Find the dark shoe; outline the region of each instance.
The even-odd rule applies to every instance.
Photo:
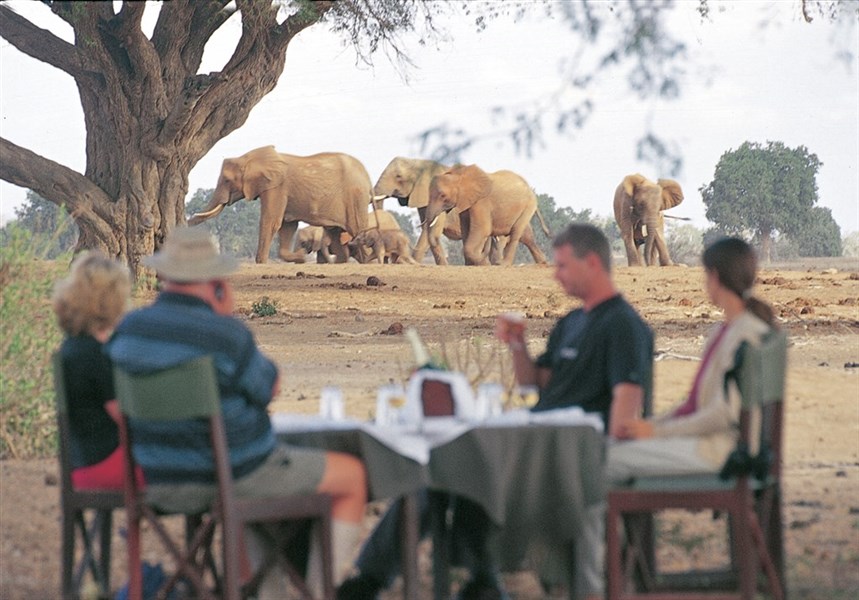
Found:
[[[460,591],[457,596],[457,600],[509,600],[509,596],[500,586],[495,583],[475,580],[470,580]]]
[[[337,600],[373,600],[377,599],[379,593],[384,587],[382,583],[372,576],[363,574],[351,578],[344,581],[337,590],[336,596]]]

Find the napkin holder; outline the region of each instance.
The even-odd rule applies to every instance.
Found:
[[[471,420],[475,414],[475,399],[468,381],[463,373],[454,371],[442,371],[430,369],[422,369],[415,372],[409,379],[407,391],[407,403],[410,407],[409,413],[417,413],[421,418],[448,417],[454,416],[460,419]]]

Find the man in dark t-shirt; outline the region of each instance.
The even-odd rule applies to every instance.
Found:
[[[558,322],[551,333],[544,353],[534,360],[528,354],[523,323],[501,314],[496,323],[496,336],[510,348],[518,384],[540,386],[540,398],[533,410],[538,411],[578,405],[588,412],[597,412],[602,415],[607,435],[614,438],[626,423],[640,416],[650,397],[652,386],[653,335],[650,329],[619,293],[611,277],[611,258],[609,244],[603,233],[591,225],[573,223],[553,240],[555,277],[567,294],[582,300],[582,306],[570,312]],[[581,542],[575,544],[576,597],[591,599],[602,598],[604,588],[602,552],[580,552],[582,548],[601,548],[603,535],[604,504],[588,507]]]

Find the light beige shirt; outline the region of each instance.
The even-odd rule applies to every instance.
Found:
[[[729,324],[728,328],[704,369],[699,387],[696,412],[680,417],[670,417],[673,409],[663,416],[653,418],[654,437],[670,437],[683,436],[700,438],[697,448],[699,456],[716,467],[720,466],[736,444],[741,400],[736,384],[732,379],[725,388],[725,376],[735,365],[736,352],[743,341],[758,346],[762,337],[769,329],[769,325],[751,313],[746,311]],[[720,328],[715,326],[708,337],[707,346],[711,343]]]

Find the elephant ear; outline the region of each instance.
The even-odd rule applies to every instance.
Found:
[[[662,205],[661,210],[666,210],[674,207],[678,205],[683,201],[684,197],[682,190],[678,182],[670,179],[659,179],[658,184],[662,189]]]
[[[490,194],[492,187],[492,183],[487,173],[475,165],[470,165],[466,166],[457,166],[450,172],[455,175],[458,180],[456,185],[458,192],[456,199],[456,211],[460,213],[468,210],[481,199],[486,197]]]
[[[637,173],[635,174],[628,175],[623,179],[622,184],[623,188],[626,195],[631,198],[634,196],[635,187],[636,187],[647,181],[646,177]]]
[[[429,196],[430,184],[434,176],[445,172],[447,167],[438,163],[428,161],[420,173],[417,179],[414,183],[411,194],[409,195],[408,206],[414,208],[419,208],[426,207],[429,203]]]
[[[288,166],[286,162],[276,150],[274,146],[267,146],[250,151],[244,156],[243,181],[243,194],[246,199],[253,200],[259,197],[263,192],[281,185],[287,172]]]

